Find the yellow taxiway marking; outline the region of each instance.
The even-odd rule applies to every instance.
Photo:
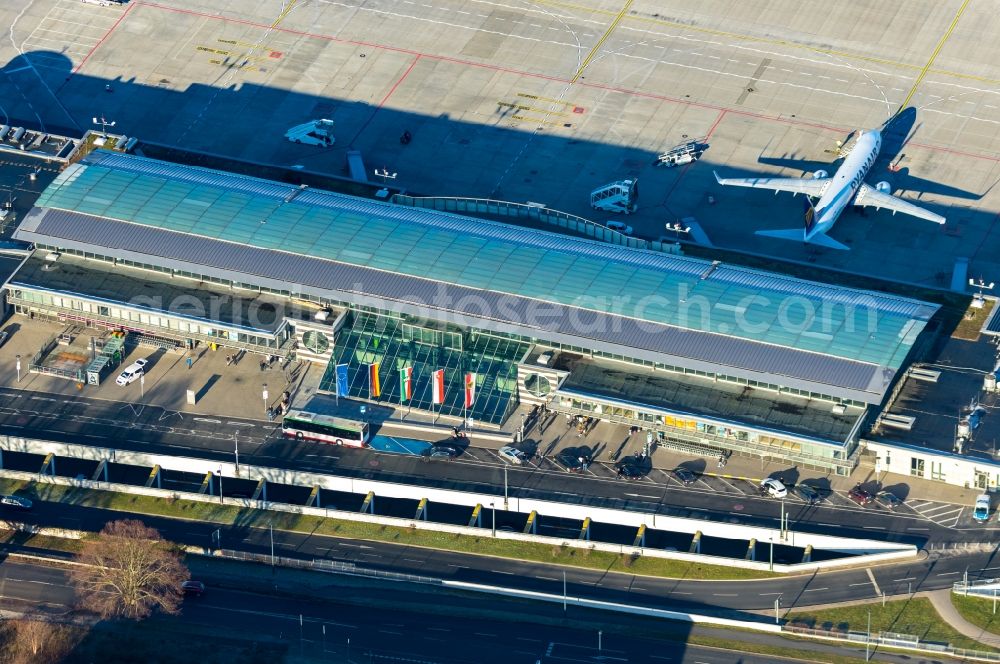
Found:
[[[921,71],[900,107],[901,108],[906,108],[911,99],[922,82],[939,53],[953,32],[957,24],[970,2],[970,0],[965,0],[962,4],[945,33],[942,37],[925,65]]]
[[[612,22],[597,42],[591,49],[576,73],[573,77],[570,82],[575,83],[578,79],[602,46],[624,17],[626,13],[632,5],[633,0],[627,0],[621,11],[617,14]]]
[[[907,63],[901,61],[875,56],[868,56],[851,52],[819,48],[784,40],[743,34],[722,30],[675,22],[658,18],[635,16],[629,17],[631,21],[647,23],[679,30],[723,37],[749,42],[786,47],[858,61],[867,62],[904,69],[920,70],[920,65]],[[548,0],[535,0],[535,4],[601,15],[615,15],[615,11],[586,7],[573,3]],[[933,73],[960,79],[969,80],[990,84],[1000,85],[1000,79],[942,69],[928,69],[927,73]]]

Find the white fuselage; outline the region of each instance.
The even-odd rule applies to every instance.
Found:
[[[806,231],[804,240],[808,241],[817,234],[826,234],[831,230],[843,210],[853,201],[869,170],[876,160],[880,150],[882,141],[880,132],[874,130],[862,131],[852,150],[832,177],[822,196],[815,205],[814,223]]]

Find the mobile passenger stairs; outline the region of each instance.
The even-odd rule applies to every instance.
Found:
[[[629,179],[614,182],[596,189],[591,192],[590,204],[593,209],[609,212],[629,214],[636,211],[637,207],[638,192],[636,179]]]

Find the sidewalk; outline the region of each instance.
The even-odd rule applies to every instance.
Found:
[[[925,593],[944,621],[962,634],[992,647],[1000,648],[1000,635],[987,631],[965,620],[954,606],[951,600],[952,592],[949,588]],[[989,600],[983,599],[983,603],[989,603]]]

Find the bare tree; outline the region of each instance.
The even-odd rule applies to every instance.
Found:
[[[178,613],[182,597],[181,584],[191,577],[174,545],[162,539],[158,532],[136,519],[108,522],[96,539],[86,543],[76,560],[82,564],[74,569],[72,576],[82,606],[106,618],[113,617],[141,620],[157,609],[167,613]]]
[[[81,639],[86,631],[82,629],[51,622],[40,616],[29,615],[10,622],[12,641],[7,652],[13,664],[54,664],[63,660]]]

